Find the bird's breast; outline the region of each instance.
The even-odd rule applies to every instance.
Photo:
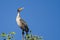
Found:
[[[19,18],[16,18],[16,23],[17,21],[18,26],[21,26],[21,23]]]

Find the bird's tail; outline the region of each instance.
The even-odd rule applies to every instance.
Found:
[[[28,35],[29,29],[28,27],[25,28],[26,34],[27,35]]]

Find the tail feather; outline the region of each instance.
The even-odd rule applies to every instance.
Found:
[[[29,28],[26,26],[25,27],[25,31],[27,35],[29,31]]]

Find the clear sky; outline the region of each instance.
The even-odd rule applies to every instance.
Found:
[[[16,36],[15,34],[16,40],[20,40],[22,35],[21,34],[21,30],[16,23],[16,21],[17,9],[20,7],[24,7],[24,9],[21,13],[21,17],[26,21],[30,29],[31,31],[32,29],[32,33],[38,35],[42,35],[44,38],[44,40],[60,40],[60,1],[58,0],[0,0],[0,33],[4,32],[7,33],[12,32],[12,31],[16,32]]]

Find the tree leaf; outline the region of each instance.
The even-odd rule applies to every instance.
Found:
[[[4,33],[1,34],[2,37],[6,37],[6,34]]]

